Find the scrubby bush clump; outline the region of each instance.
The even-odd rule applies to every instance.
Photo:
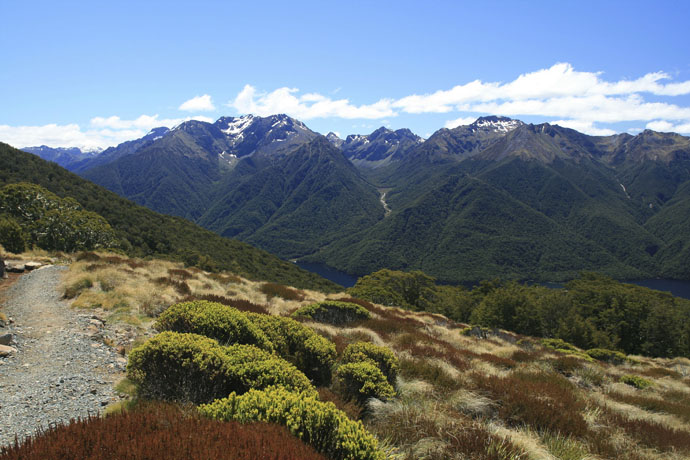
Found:
[[[585,353],[592,358],[601,361],[607,362],[613,364],[622,364],[629,360],[624,353],[617,351],[607,349],[599,348],[595,348],[586,351]]]
[[[296,366],[318,385],[330,383],[331,369],[335,361],[336,353],[335,343],[319,335],[312,329],[292,319],[264,314],[254,313],[245,313],[247,318],[267,336],[272,343],[277,354]]]
[[[95,459],[138,460],[143,459],[172,460],[253,460],[257,459],[286,460],[326,460],[323,456],[291,435],[284,427],[273,424],[255,423],[245,425],[236,422],[220,423],[198,416],[191,416],[172,405],[148,404],[135,410],[106,417],[91,417],[81,420],[73,420],[68,424],[53,425],[45,431],[16,445],[0,448],[0,460],[36,460],[53,459],[72,460]]]
[[[378,367],[391,385],[394,385],[399,365],[398,359],[389,348],[366,342],[357,342],[347,346],[343,352],[342,359],[343,364],[370,361]]]
[[[649,387],[654,384],[649,380],[635,375],[624,375],[619,378],[621,383],[624,383],[630,386],[632,386],[638,389],[644,389]]]
[[[344,325],[356,321],[369,319],[371,315],[368,310],[361,306],[350,302],[332,301],[326,301],[314,303],[303,307],[296,311],[293,316],[297,318],[307,318],[315,321],[337,325]]]
[[[250,344],[269,351],[274,351],[273,344],[262,330],[249,320],[245,314],[233,308],[218,303],[201,300],[184,302],[173,305],[164,311],[157,320],[154,326],[158,331],[169,331],[199,334],[214,339],[223,344]]]
[[[372,397],[377,399],[386,400],[395,396],[395,391],[382,372],[371,359],[366,361],[346,363],[338,367],[335,374],[337,381],[337,385],[343,394],[361,403]]]
[[[24,252],[26,248],[26,241],[25,236],[19,224],[13,219],[0,217],[0,244],[8,251],[17,254]]]
[[[200,407],[200,414],[218,420],[248,422],[262,421],[276,423],[286,426],[293,434],[332,460],[383,460],[384,456],[378,448],[376,440],[365,430],[362,424],[351,420],[332,403],[319,401],[316,397],[306,394],[295,393],[280,387],[271,387],[262,391],[252,390],[243,395],[232,394],[228,397]]]
[[[214,340],[197,334],[183,334],[169,331],[161,333],[130,353],[127,369],[128,378],[139,386],[140,393],[144,398],[177,401],[189,401],[197,404],[207,402],[225,396],[231,392],[243,393],[252,388],[261,388],[271,385],[279,384],[296,391],[316,393],[306,376],[289,363],[274,355],[251,345],[235,345],[224,347]]]

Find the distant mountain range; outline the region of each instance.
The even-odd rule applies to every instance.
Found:
[[[597,270],[619,278],[660,277],[690,279],[690,138],[676,134],[645,131],[637,135],[590,136],[552,124],[534,125],[503,117],[482,117],[470,125],[438,130],[426,141],[406,129],[393,131],[382,127],[368,135],[351,135],[343,140],[333,133],[321,137],[299,121],[283,115],[224,117],[213,123],[188,121],[171,130],[160,128],[139,139],[65,165],[90,180],[156,211],[185,217],[224,236],[235,237],[287,258],[323,263],[358,276],[381,268],[422,270],[446,282],[465,282],[494,277],[556,281],[571,278],[582,270]],[[49,155],[44,148],[35,154]]]

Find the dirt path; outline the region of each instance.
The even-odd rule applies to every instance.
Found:
[[[0,329],[0,335],[12,332],[14,339],[12,346],[18,350],[8,357],[0,358],[0,446],[13,442],[16,434],[20,439],[52,423],[97,413],[106,405],[118,399],[113,390],[113,383],[121,378],[125,360],[100,341],[98,332],[105,325],[86,312],[71,309],[68,302],[62,300],[58,289],[60,278],[66,267],[46,266],[22,276],[4,292],[0,301],[0,310],[14,322]]]

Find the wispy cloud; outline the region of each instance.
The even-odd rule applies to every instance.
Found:
[[[685,132],[690,121],[690,107],[667,102],[650,101],[649,96],[669,98],[690,95],[690,81],[673,82],[671,76],[664,72],[653,72],[632,80],[606,81],[602,72],[577,71],[569,63],[557,63],[549,68],[523,74],[508,82],[486,82],[477,80],[427,94],[414,94],[397,99],[381,99],[371,104],[357,106],[344,99],[335,100],[315,93],[300,94],[296,88],[281,88],[262,94],[249,84],[228,105],[243,113],[269,114],[284,113],[303,119],[336,117],[341,118],[382,119],[400,114],[455,113],[462,116],[449,120],[445,126],[454,127],[474,120],[473,114],[492,114],[510,116],[537,116],[547,118],[590,134],[602,134],[614,132],[600,124],[627,122],[651,122],[664,121]]]
[[[447,121],[444,125],[444,127],[450,129],[455,128],[459,126],[467,125],[472,123],[475,121],[477,117],[471,117],[462,117],[455,119]]]
[[[179,106],[177,110],[193,112],[215,111],[216,109],[213,103],[210,95],[204,94],[204,95],[195,97],[186,101]]]
[[[88,126],[83,127],[78,124],[69,124],[65,125],[51,124],[32,126],[16,126],[0,125],[0,140],[16,147],[24,147],[46,145],[53,147],[77,147],[87,150],[100,149],[143,136],[153,128],[163,126],[172,127],[190,119],[212,122],[210,118],[202,116],[162,119],[157,115],[142,115],[138,118],[127,120],[116,116],[92,118]]]
[[[241,113],[248,113],[263,116],[280,113],[285,113],[302,120],[307,120],[315,118],[327,118],[332,117],[350,119],[377,119],[395,116],[396,112],[391,107],[392,100],[383,99],[370,105],[352,105],[348,99],[334,99],[315,93],[309,93],[298,95],[299,90],[295,88],[281,87],[269,93],[257,92],[256,88],[246,84],[242,91],[228,105]]]

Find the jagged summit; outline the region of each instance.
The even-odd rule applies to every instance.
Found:
[[[500,116],[485,116],[477,119],[476,121],[469,125],[470,129],[475,130],[480,130],[501,133],[506,133],[511,131],[524,124],[522,121]]]

